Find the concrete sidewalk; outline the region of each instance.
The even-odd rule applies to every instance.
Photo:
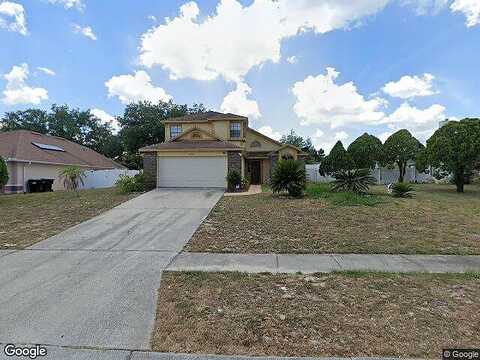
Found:
[[[374,255],[352,254],[300,254],[296,255],[272,254],[240,254],[194,253],[183,252],[177,256],[167,269],[171,271],[198,271],[213,272],[234,271],[252,273],[268,272],[273,273],[309,273],[354,270],[364,270],[386,272],[399,272],[403,273],[416,272],[443,273],[462,273],[472,271],[480,272],[480,256],[432,255],[386,255],[380,254]]]
[[[213,355],[195,354],[160,353],[135,350],[94,349],[90,348],[60,347],[58,346],[45,346],[47,350],[47,356],[36,359],[57,360],[150,360],[396,360],[401,358],[371,357],[350,357],[346,358],[334,357],[284,357],[264,356],[260,357],[246,356]],[[5,355],[3,350],[5,345],[0,343],[0,360],[8,360],[13,358]],[[29,359],[24,357],[16,358],[17,359]]]

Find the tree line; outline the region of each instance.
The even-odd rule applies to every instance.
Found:
[[[22,129],[29,130],[45,134],[64,138],[88,147],[132,169],[140,169],[142,165],[142,159],[138,152],[140,148],[151,144],[164,142],[165,132],[162,120],[169,118],[207,111],[203,105],[179,105],[172,102],[163,102],[153,103],[144,101],[127,105],[122,116],[116,118],[121,129],[116,134],[110,124],[103,123],[100,119],[94,116],[90,110],[82,110],[75,108],[71,108],[67,105],[52,105],[49,110],[36,109],[34,108],[11,112],[6,112],[0,120],[0,131],[4,132]]]
[[[320,171],[321,175],[332,174],[341,170],[362,169],[372,169],[377,164],[390,167],[397,166],[399,170],[399,181],[403,182],[409,161],[415,161],[418,170],[423,171],[429,167],[434,167],[437,177],[452,175],[458,191],[463,192],[464,185],[474,171],[480,169],[480,119],[469,118],[459,121],[450,121],[435,132],[424,147],[407,129],[400,130],[393,134],[383,143],[375,136],[365,133],[359,137],[346,148],[339,140],[326,157],[323,149],[316,150],[310,138],[304,138],[293,131],[279,139],[281,143],[294,145],[307,154],[307,163],[320,163]],[[122,115],[117,117],[120,130],[116,134],[110,124],[106,124],[92,114],[90,110],[82,110],[64,105],[52,105],[48,111],[34,108],[12,112],[6,112],[0,120],[0,131],[9,131],[23,129],[64,138],[88,147],[132,169],[142,169],[142,159],[138,151],[141,147],[165,141],[165,128],[161,120],[208,111],[202,104],[186,105],[175,104],[171,101],[155,103],[144,101],[127,105]]]
[[[377,164],[391,168],[396,166],[399,171],[398,181],[402,183],[405,177],[406,171],[410,161],[414,161],[417,170],[423,172],[430,168],[433,169],[433,175],[439,179],[450,176],[455,184],[458,192],[463,192],[465,184],[469,182],[474,172],[480,170],[480,119],[467,118],[460,121],[449,121],[437,130],[427,141],[426,147],[405,128],[394,133],[383,143],[375,136],[365,133],[359,137],[345,149],[341,141],[337,142],[328,155],[320,159],[319,171],[322,176],[334,174],[338,172],[359,169],[373,169]]]

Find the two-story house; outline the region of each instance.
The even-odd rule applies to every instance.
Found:
[[[272,170],[279,159],[291,157],[295,159],[304,159],[306,155],[299,149],[290,145],[285,145],[260,133],[249,127],[248,118],[232,114],[225,114],[211,111],[203,113],[168,119],[164,121],[165,127],[165,142],[145,147],[140,150],[144,159],[144,170],[156,183],[156,187],[212,187],[225,188],[227,184],[226,179],[228,171],[234,169],[238,171],[253,184],[260,184],[268,182]]]

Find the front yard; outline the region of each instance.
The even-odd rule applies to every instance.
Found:
[[[476,348],[480,342],[480,274],[427,275],[420,274],[346,273],[316,274],[316,276],[225,273],[165,273],[162,277],[155,329],[151,345],[156,352],[207,353],[238,355],[311,356],[385,356],[439,358],[442,349],[451,347]]]
[[[372,191],[373,195],[359,202],[363,205],[351,206],[360,200],[342,196],[327,196],[316,188],[309,189],[309,196],[302,199],[293,199],[283,196],[275,196],[270,193],[252,196],[223,198],[195,234],[187,246],[186,251],[241,253],[376,253],[399,254],[480,254],[480,186],[467,186],[465,194],[458,194],[452,185],[417,185],[414,199],[395,199],[387,195],[385,186],[375,186]]]
[[[86,190],[79,191],[78,195],[73,192],[62,191],[47,193],[10,195],[0,196],[0,249],[22,249],[56,234],[68,228],[98,215],[136,196],[117,193],[115,188],[108,189]]]

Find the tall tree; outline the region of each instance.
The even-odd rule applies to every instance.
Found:
[[[354,163],[356,168],[361,169],[371,169],[375,167],[376,162],[379,162],[381,159],[383,147],[382,142],[376,137],[367,133],[366,132],[349,145],[348,150],[347,150],[351,157]]]
[[[304,138],[298,134],[292,129],[288,135],[283,135],[280,140],[281,144],[288,144],[296,147],[300,149],[304,152],[308,154],[306,161],[308,163],[317,163],[321,160],[324,153],[322,149],[319,151],[316,150],[310,138]]]
[[[450,121],[435,132],[427,142],[426,148],[419,158],[418,167],[421,171],[427,166],[432,166],[446,173],[453,174],[457,192],[464,192],[465,177],[471,173],[480,160],[480,119],[474,119],[468,118],[458,122],[456,121]]]
[[[12,131],[22,129],[29,130],[37,132],[44,134],[48,134],[48,115],[46,111],[38,109],[28,109],[23,111],[9,112],[5,113],[0,122],[2,126],[0,126],[0,131],[6,132],[7,131]]]
[[[10,131],[22,129],[34,131],[44,134],[62,137],[93,149],[107,156],[116,158],[123,152],[118,149],[118,142],[115,142],[111,127],[106,124],[102,124],[101,120],[92,115],[89,110],[72,109],[65,105],[52,105],[50,111],[46,111],[38,109],[29,109],[24,111],[20,111],[5,113],[1,121],[0,131]],[[113,144],[117,147],[113,150]]]
[[[206,112],[204,105],[193,105],[191,108],[186,105],[178,105],[171,102],[161,102],[155,103],[144,101],[127,105],[122,117],[117,117],[121,127],[120,135],[126,151],[125,158],[128,165],[135,168],[141,168],[141,158],[137,151],[142,147],[165,141],[165,132],[164,125],[162,121],[169,118],[177,117],[195,113]]]
[[[326,156],[324,160],[320,165],[319,171],[322,176],[333,174],[339,171],[344,171],[353,169],[355,166],[353,161],[349,153],[345,149],[342,142],[338,141],[334,146],[330,152],[328,156]]]
[[[383,158],[383,164],[390,166],[397,165],[399,170],[399,176],[398,181],[403,183],[408,163],[409,160],[415,161],[419,153],[424,147],[408,130],[404,129],[396,132],[389,137],[385,142],[383,146],[384,151]]]

